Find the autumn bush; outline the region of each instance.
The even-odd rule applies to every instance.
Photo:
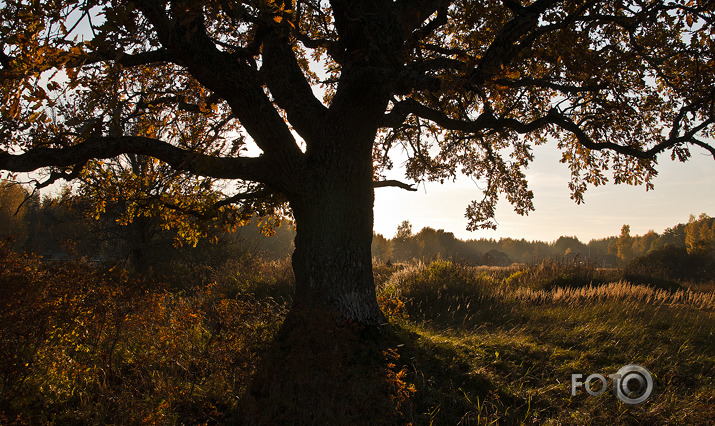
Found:
[[[271,341],[285,312],[285,306],[269,298],[259,298],[249,293],[226,294],[219,283],[178,293],[159,283],[130,277],[120,270],[106,271],[80,261],[51,265],[43,264],[38,258],[13,252],[7,244],[0,246],[0,283],[4,296],[0,305],[0,422],[34,424],[55,423],[75,424],[204,423],[219,423],[246,389],[257,364],[257,359]]]
[[[255,423],[260,424],[315,419],[311,413],[334,413],[327,420],[358,422],[365,417],[351,395],[364,394],[385,424],[404,421],[414,387],[404,380],[406,372],[392,340],[380,338],[361,341],[349,323],[342,329],[325,329],[331,321],[316,315],[300,338],[278,343],[274,341],[292,299],[294,280],[289,260],[265,261],[257,256],[235,257],[219,267],[184,277],[181,285],[129,274],[118,267],[111,270],[83,260],[47,263],[32,255],[16,253],[8,241],[0,246],[0,287],[5,295],[0,305],[0,424],[188,424]],[[341,349],[329,357],[314,358],[325,343]],[[323,405],[323,410],[306,411],[304,401],[295,392]],[[270,401],[273,408],[265,410],[265,402]]]
[[[472,311],[480,304],[490,287],[496,285],[496,281],[481,268],[443,260],[438,260],[428,264],[418,263],[395,272],[380,290],[379,297],[384,309],[391,313],[395,319],[403,317],[418,321],[427,320],[441,323],[462,322],[468,320],[463,316]]]

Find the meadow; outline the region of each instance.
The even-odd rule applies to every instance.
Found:
[[[715,294],[711,285],[686,283],[670,288],[627,283],[619,270],[598,269],[588,265],[550,261],[507,267],[468,266],[444,260],[374,266],[380,304],[390,321],[377,336],[356,339],[352,333],[336,334],[327,342],[316,330],[323,319],[316,317],[303,338],[290,342],[290,351],[274,343],[291,302],[292,276],[289,261],[266,261],[253,256],[205,271],[201,276],[162,281],[134,278],[121,270],[81,261],[46,263],[31,255],[17,254],[5,243],[0,248],[0,282],[3,294],[0,304],[0,424],[404,424],[427,425],[536,424],[705,424],[715,418]],[[644,366],[654,375],[655,387],[648,401],[635,405],[624,404],[609,391],[595,398],[582,390],[571,396],[571,373],[610,375],[631,362]],[[312,354],[330,353],[327,359]]]

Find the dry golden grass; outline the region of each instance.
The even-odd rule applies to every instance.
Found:
[[[570,287],[558,287],[552,290],[536,290],[526,287],[522,287],[514,289],[502,288],[496,289],[490,294],[498,299],[533,303],[549,303],[582,304],[612,302],[633,302],[657,305],[683,305],[701,309],[715,309],[715,293],[699,291],[694,291],[689,289],[670,291],[655,288],[643,285],[636,285],[623,281],[601,285],[574,288]]]

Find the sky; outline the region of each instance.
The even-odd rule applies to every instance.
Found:
[[[589,187],[585,194],[585,203],[578,205],[571,199],[568,187],[569,175],[567,165],[559,162],[560,154],[554,143],[535,147],[535,159],[526,172],[530,187],[534,193],[534,210],[527,217],[516,214],[506,200],[500,200],[496,212],[497,230],[466,231],[467,220],[464,216],[469,201],[482,199],[482,194],[477,185],[466,177],[453,182],[420,184],[417,193],[395,188],[376,188],[375,193],[375,208],[374,231],[389,238],[393,237],[402,220],[410,220],[414,234],[426,226],[451,232],[459,239],[502,238],[506,237],[553,242],[560,236],[575,236],[583,242],[620,234],[621,227],[625,224],[630,225],[631,235],[641,235],[651,230],[659,233],[679,223],[687,222],[691,214],[706,213],[715,216],[715,159],[698,148],[692,148],[692,158],[685,163],[671,161],[667,152],[660,156],[657,168],[660,173],[654,180],[655,189],[646,191],[644,186],[616,185],[610,183],[597,187]],[[396,163],[394,173],[387,177],[397,179],[401,177]]]

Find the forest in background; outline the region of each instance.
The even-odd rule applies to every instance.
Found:
[[[58,195],[41,197],[36,193],[29,193],[23,186],[3,180],[0,184],[0,238],[12,238],[15,249],[38,254],[46,261],[59,261],[74,258],[84,258],[97,264],[105,262],[119,264],[129,270],[145,274],[149,272],[162,273],[183,265],[214,266],[250,252],[270,260],[284,258],[292,252],[294,232],[288,224],[266,231],[258,226],[244,226],[228,229],[212,221],[205,221],[201,225],[202,236],[194,241],[187,241],[182,230],[172,226],[151,211],[142,210],[129,220],[125,218],[127,206],[116,203],[104,203],[102,211],[98,212],[96,203],[76,194],[67,186]],[[200,221],[187,214],[185,222]],[[272,233],[271,238],[266,238],[265,232]]]
[[[227,229],[216,224],[206,224],[203,236],[192,245],[181,239],[181,231],[168,226],[156,217],[139,215],[130,222],[122,222],[125,206],[107,204],[99,214],[95,206],[66,188],[58,195],[41,197],[36,193],[31,194],[22,186],[4,180],[0,184],[0,237],[13,237],[15,249],[37,253],[47,260],[59,260],[85,257],[92,261],[119,263],[136,272],[142,273],[175,270],[180,265],[212,266],[249,253],[271,260],[287,258],[292,252],[295,232],[291,224],[286,222],[267,232],[254,224]],[[562,236],[551,242],[509,238],[459,240],[449,231],[427,227],[415,233],[409,221],[403,221],[392,237],[375,234],[372,243],[373,258],[378,262],[386,263],[444,259],[472,265],[507,266],[514,263],[529,264],[548,259],[570,262],[588,263],[593,266],[609,268],[624,267],[644,256],[690,264],[702,263],[703,258],[712,258],[715,251],[715,219],[703,213],[658,233],[652,230],[643,235],[631,235],[629,225],[622,225],[621,234],[583,242],[574,236]]]

